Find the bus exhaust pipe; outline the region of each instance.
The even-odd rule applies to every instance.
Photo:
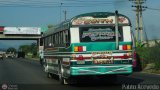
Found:
[[[115,14],[115,28],[116,40],[116,48],[118,51],[119,47],[119,40],[118,36],[119,38],[118,33],[118,11],[116,9]]]

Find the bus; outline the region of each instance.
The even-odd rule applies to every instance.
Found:
[[[117,10],[116,12],[94,12],[81,14],[74,17],[59,24],[54,27],[49,29],[48,31],[44,33],[42,38],[44,42],[44,59],[45,63],[44,67],[48,77],[50,77],[56,75],[58,76],[61,83],[62,84],[69,84],[74,77],[97,76],[114,76],[113,79],[115,79],[117,75],[128,75],[132,74],[133,70],[133,63],[135,60],[135,45],[133,35],[131,29],[131,23],[128,17],[122,14],[119,14]]]

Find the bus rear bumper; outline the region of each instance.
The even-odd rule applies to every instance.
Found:
[[[71,70],[70,75],[74,75],[72,76],[77,75],[103,75],[107,74],[105,75],[109,74],[107,75],[112,74],[131,74],[132,72],[132,65],[114,65],[110,66],[85,66],[81,67],[83,66],[79,67],[81,66],[71,67],[70,70]]]

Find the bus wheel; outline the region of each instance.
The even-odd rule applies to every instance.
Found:
[[[52,74],[48,72],[47,73],[47,78],[52,78]]]
[[[61,84],[65,85],[69,84],[68,79],[65,79],[63,76],[63,67],[61,65],[59,75],[59,80]]]

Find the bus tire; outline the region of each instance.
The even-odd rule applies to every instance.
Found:
[[[52,78],[52,74],[48,72],[47,73],[47,78]]]
[[[64,78],[63,75],[63,69],[62,65],[60,65],[60,69],[58,70],[60,70],[59,74],[59,78],[60,84],[65,85],[69,84],[69,83],[68,79]]]
[[[60,73],[59,78],[60,84],[64,85],[68,85],[69,84],[68,80],[63,77],[62,76]]]

